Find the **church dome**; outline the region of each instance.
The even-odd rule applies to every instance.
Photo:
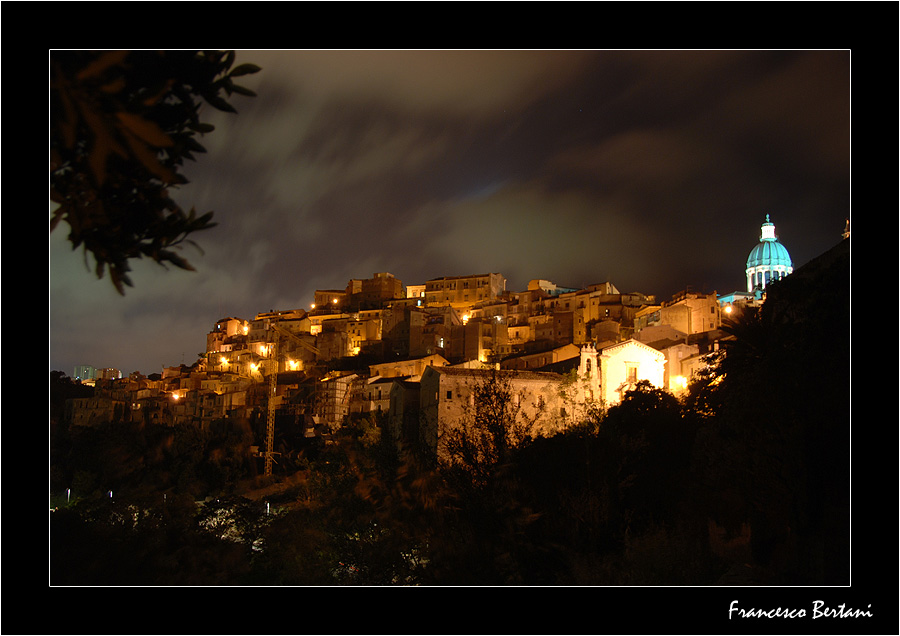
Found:
[[[769,282],[782,278],[792,272],[792,261],[787,250],[778,240],[775,234],[775,228],[768,215],[766,215],[766,221],[762,224],[759,242],[751,251],[746,262],[748,293],[758,288],[763,290]]]
[[[750,253],[747,260],[747,267],[754,267],[766,265],[782,265],[788,267],[792,267],[792,262],[789,254],[787,250],[781,243],[777,241],[762,241],[753,248]]]

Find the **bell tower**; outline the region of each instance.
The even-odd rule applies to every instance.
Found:
[[[580,353],[580,362],[578,372],[578,376],[584,390],[583,396],[586,401],[590,401],[599,400],[601,396],[600,389],[600,369],[598,356],[594,342],[588,342],[582,345]]]

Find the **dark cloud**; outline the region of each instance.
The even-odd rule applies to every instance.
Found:
[[[237,55],[264,68],[245,82],[259,97],[237,100],[239,115],[208,113],[217,130],[203,140],[209,152],[186,169],[191,182],[176,195],[185,206],[214,211],[218,227],[195,237],[204,252],[186,251],[197,272],[166,271],[145,262],[134,270],[135,288],[118,298],[108,281],[95,281],[58,232],[51,237],[51,368],[71,373],[77,363],[149,372],[195,358],[215,320],[228,314],[250,318],[261,311],[309,306],[315,288],[342,288],[349,280],[388,270],[410,285],[438,276],[500,271],[515,290],[540,277],[573,287],[609,280],[624,291],[643,291],[664,297],[688,285],[724,292],[742,288],[743,264],[767,213],[798,266],[834,245],[849,213],[849,51],[660,51],[486,52],[246,51]]]

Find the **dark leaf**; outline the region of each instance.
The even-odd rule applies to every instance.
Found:
[[[237,111],[233,106],[224,99],[216,95],[210,95],[205,97],[205,99],[209,104],[217,109],[225,112],[229,112],[236,113]]]
[[[115,114],[121,124],[137,137],[151,145],[162,148],[172,146],[172,139],[162,131],[158,124],[135,115],[131,113],[119,111]]]
[[[192,137],[186,139],[186,144],[191,150],[195,152],[206,153],[206,149],[200,144]]]
[[[234,68],[229,74],[230,77],[233,77],[256,73],[260,71],[262,68],[254,64],[248,63],[244,63]]]
[[[235,93],[247,96],[253,97],[257,96],[255,92],[242,86],[238,85],[232,85],[232,91]]]
[[[197,122],[199,123],[192,124],[188,127],[192,130],[198,132],[202,134],[213,132],[216,128],[211,124]]]

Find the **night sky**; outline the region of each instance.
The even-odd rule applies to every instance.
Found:
[[[539,277],[569,288],[610,281],[622,292],[640,291],[664,300],[683,288],[722,293],[745,289],[744,264],[768,213],[797,268],[837,244],[850,208],[850,52],[846,50],[810,51],[238,51],[236,63],[253,62],[264,70],[242,80],[258,97],[232,97],[239,114],[223,114],[206,107],[203,118],[217,129],[200,140],[209,152],[184,169],[190,183],[175,194],[182,207],[215,212],[216,228],[191,236],[204,251],[187,246],[182,253],[197,269],[191,273],[145,261],[133,264],[133,287],[120,297],[107,278],[97,281],[82,252],[70,249],[64,223],[50,236],[50,368],[71,375],[79,364],[150,373],[197,360],[217,319],[230,316],[251,319],[261,311],[310,307],[315,289],[343,288],[349,280],[389,271],[409,286],[435,277],[500,272],[513,292]]]

